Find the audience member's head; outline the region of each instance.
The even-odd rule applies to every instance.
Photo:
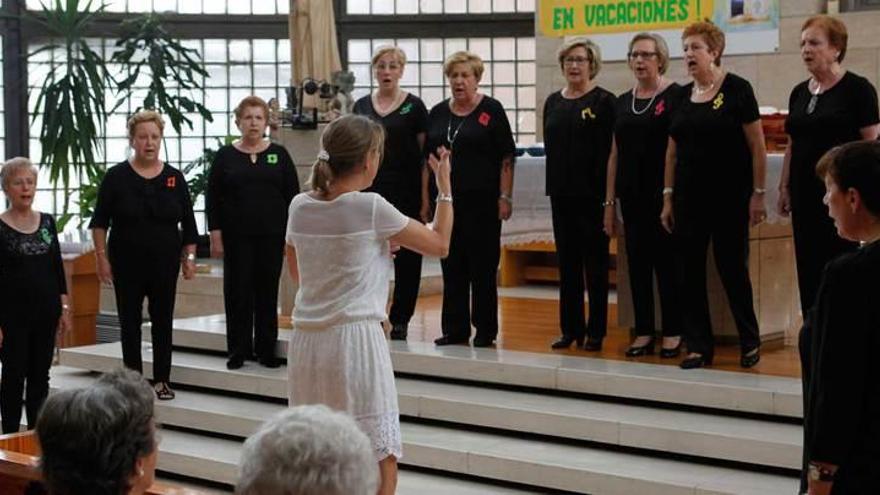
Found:
[[[822,201],[828,206],[829,214],[834,220],[839,235],[845,239],[865,241],[871,239],[878,223],[880,223],[880,141],[856,141],[833,148],[824,155],[817,164],[817,173],[826,183],[826,193]]]
[[[36,426],[36,433],[42,450],[41,467],[48,490],[53,495],[135,495],[144,493],[154,481],[157,451],[153,404],[153,391],[141,375],[129,370],[120,369],[103,375],[92,387],[66,390],[53,394],[46,400]]]
[[[299,406],[284,411],[271,419],[246,441],[242,454],[240,476],[236,492],[240,495],[374,495],[378,486],[378,467],[368,439],[351,418],[322,406]]]

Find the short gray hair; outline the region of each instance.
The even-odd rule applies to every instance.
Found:
[[[38,173],[37,169],[30,159],[25,157],[15,157],[4,162],[0,171],[0,184],[2,188],[6,192],[9,181],[18,174],[23,171],[31,172],[36,180]]]
[[[636,42],[644,40],[654,41],[655,49],[657,55],[659,72],[661,75],[665,74],[668,69],[669,61],[669,51],[668,46],[664,38],[658,34],[649,32],[642,32],[635,35],[629,43],[628,51],[631,52]]]
[[[290,408],[274,416],[244,443],[240,465],[240,476],[235,492],[241,495],[374,495],[378,487],[378,466],[369,440],[350,417],[321,405],[310,405]]]
[[[583,47],[587,52],[589,63],[590,80],[594,79],[601,70],[602,63],[601,50],[598,45],[591,40],[585,37],[577,37],[564,42],[557,51],[557,57],[560,68],[564,70],[564,60],[568,53],[578,47]]]

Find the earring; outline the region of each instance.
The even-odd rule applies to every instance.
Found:
[[[143,468],[138,468],[138,475],[139,477],[143,477],[145,474]]]

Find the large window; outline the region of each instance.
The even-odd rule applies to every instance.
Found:
[[[443,73],[443,61],[448,55],[460,50],[469,50],[479,55],[484,61],[485,67],[479,90],[499,100],[507,111],[510,122],[517,139],[520,143],[533,144],[535,137],[535,58],[534,38],[499,37],[495,38],[448,38],[396,39],[353,39],[348,42],[348,67],[356,76],[355,99],[367,94],[375,88],[375,82],[372,77],[370,63],[372,53],[381,45],[395,44],[407,54],[407,63],[401,83],[401,89],[420,96],[429,109],[449,96],[449,89]]]
[[[107,12],[159,12],[174,12],[183,14],[287,14],[289,10],[289,0],[103,0]],[[26,4],[28,9],[39,10],[41,3],[52,4],[55,0],[27,0]],[[96,6],[100,1],[94,1]]]
[[[213,113],[213,122],[204,121],[199,114],[188,114],[193,123],[193,129],[183,126],[182,135],[178,135],[166,120],[163,160],[175,167],[182,167],[200,156],[206,147],[216,147],[217,140],[230,134],[237,135],[233,111],[238,102],[246,96],[254,94],[268,100],[277,97],[283,103],[283,90],[290,82],[290,46],[288,40],[263,39],[243,40],[206,39],[202,40],[185,40],[185,45],[201,53],[209,76],[200,81],[205,90],[190,94]],[[99,151],[104,164],[108,166],[128,158],[130,152],[126,127],[127,118],[140,106],[146,93],[147,80],[139,80],[132,95],[107,119],[105,135],[99,136],[101,144]],[[28,69],[30,91],[38,90],[53,63],[62,54],[44,51],[29,60]],[[43,171],[40,178],[41,193],[37,195],[37,208],[43,211],[61,211],[65,192],[51,190],[47,172]],[[109,39],[96,39],[92,46],[108,60],[114,49],[114,41]],[[30,137],[30,154],[35,163],[41,158],[41,147],[35,130]],[[69,211],[76,214],[78,194],[71,192]],[[198,199],[195,208],[198,213],[204,210],[204,197]],[[204,232],[204,215],[197,215],[200,231]],[[36,114],[33,97],[29,102],[31,116]],[[39,129],[41,116],[38,115],[32,129]],[[38,49],[40,45],[31,45],[30,52]],[[110,107],[116,102],[112,97]]]
[[[525,12],[532,13],[535,9],[535,0],[346,0],[346,13],[351,14],[394,14],[398,15],[413,14],[456,14],[467,13],[478,14],[512,12]]]

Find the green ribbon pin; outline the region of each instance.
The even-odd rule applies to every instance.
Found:
[[[401,107],[400,112],[401,115],[404,115],[410,112],[412,108],[412,103],[407,103]]]
[[[39,234],[41,238],[46,245],[51,244],[52,239],[51,238],[50,234],[47,228],[41,228],[39,232]]]
[[[274,165],[278,163],[278,155],[274,153],[272,153],[267,155],[267,163],[270,164]]]

